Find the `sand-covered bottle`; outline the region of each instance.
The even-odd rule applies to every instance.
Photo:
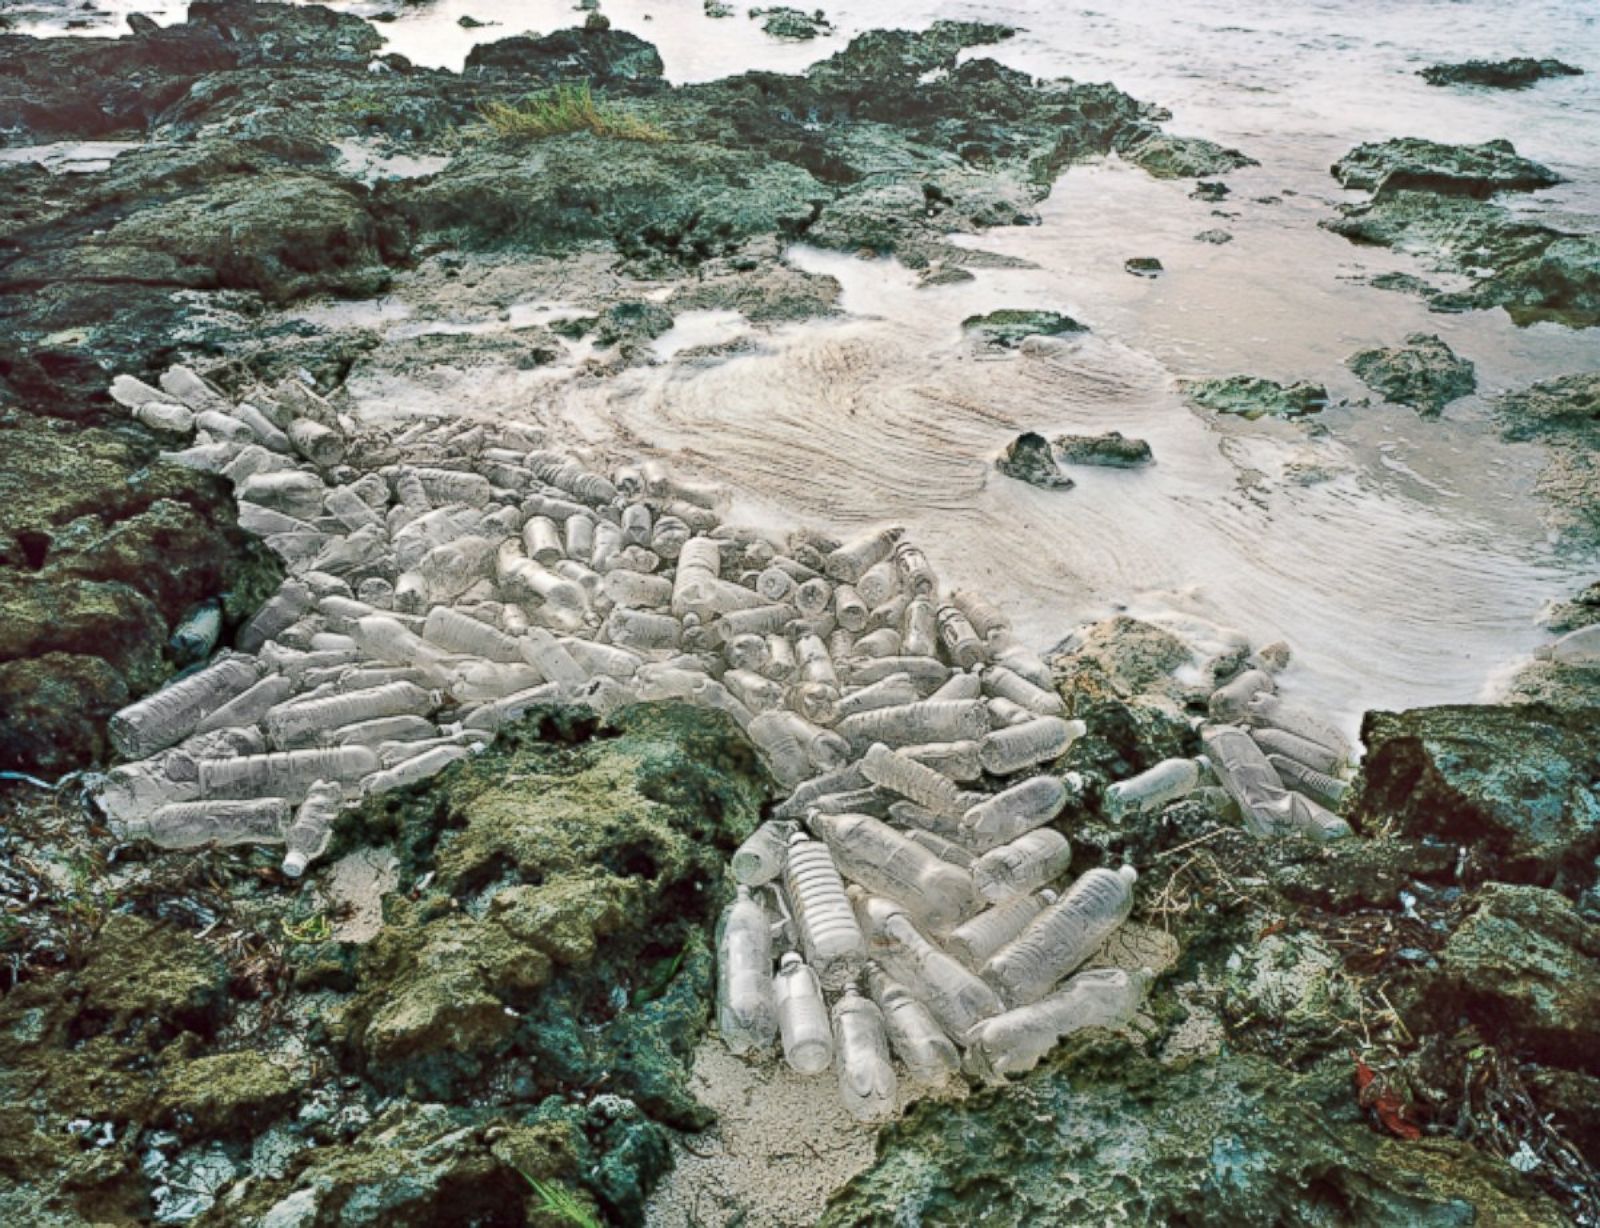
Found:
[[[1040,1059],[1064,1037],[1089,1027],[1115,1028],[1130,1021],[1140,1006],[1155,976],[1149,969],[1129,970],[1107,967],[1077,974],[1060,989],[1036,1002],[1012,1009],[982,1022],[969,1036],[968,1063],[970,1072],[990,1082],[1002,1082],[1007,1075],[1021,1074],[1034,1068]]]
[[[1137,871],[1126,865],[1115,871],[1096,867],[1077,879],[1059,900],[1045,909],[1013,940],[987,961],[981,973],[1011,1007],[1032,1002],[1045,995],[1056,982],[1082,964],[1130,914]]]
[[[1240,720],[1246,715],[1250,701],[1259,693],[1272,693],[1277,686],[1272,676],[1263,670],[1251,669],[1242,672],[1212,693],[1208,703],[1209,715],[1213,721],[1228,723]]]
[[[893,1114],[897,1089],[897,1083],[890,1057],[883,1016],[877,1005],[862,995],[852,983],[833,1006],[832,1017],[841,1100],[849,1113],[861,1121],[878,1121]]]
[[[773,979],[773,992],[784,1059],[791,1068],[801,1075],[815,1075],[826,1071],[832,1063],[834,1054],[833,1037],[828,1009],[820,981],[815,971],[805,963],[797,952],[789,951],[782,956],[779,968]]]
[[[763,907],[752,897],[749,886],[739,885],[736,898],[722,915],[718,946],[718,1028],[725,1044],[736,1055],[769,1046],[779,1026],[772,993],[771,924]]]
[[[866,983],[869,995],[878,1006],[883,1016],[886,1034],[893,1050],[914,1080],[929,1084],[942,1084],[959,1073],[961,1064],[960,1054],[926,1006],[876,964],[869,962],[866,973]]]
[[[866,957],[865,939],[828,846],[799,832],[791,840],[783,872],[785,891],[793,907],[807,959],[827,987],[837,988],[857,977]]]

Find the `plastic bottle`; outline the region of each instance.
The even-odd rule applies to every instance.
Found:
[[[283,702],[293,695],[295,688],[290,679],[273,673],[261,679],[252,686],[202,719],[195,728],[195,733],[204,733],[212,730],[257,724],[269,709]]]
[[[314,599],[309,587],[299,580],[289,579],[282,584],[276,594],[265,602],[235,636],[235,643],[241,652],[256,652],[265,641],[272,639],[303,616],[311,608]]]
[[[1088,729],[1082,720],[1064,720],[1054,717],[1041,717],[1027,724],[1013,726],[987,734],[980,743],[980,757],[985,771],[998,776],[1008,775],[1039,764],[1059,758]]]
[[[422,715],[438,705],[438,697],[409,682],[395,682],[367,690],[350,692],[313,700],[293,700],[275,707],[265,715],[264,724],[275,746],[285,749],[307,744],[340,727],[381,717],[401,715]]]
[[[1281,779],[1251,735],[1241,728],[1225,725],[1208,725],[1202,729],[1201,736],[1208,760],[1220,784],[1238,804],[1246,827],[1256,837],[1265,837],[1284,834],[1287,816],[1287,792]]]
[[[464,658],[446,669],[443,688],[456,703],[463,704],[495,700],[523,689],[537,686],[547,681],[539,669],[522,663],[500,663]]]
[[[953,742],[919,743],[898,748],[899,753],[956,781],[965,783],[978,780],[983,773],[979,757],[979,743],[970,739]]]
[[[1138,873],[1126,864],[1117,871],[1095,868],[1077,879],[1063,896],[1035,917],[1020,934],[986,962],[981,974],[1011,1007],[1041,999],[1056,982],[1082,964],[1129,915],[1133,901],[1132,889]]]
[[[618,606],[646,609],[666,610],[671,604],[674,586],[672,581],[664,577],[620,569],[615,569],[606,573],[602,582],[602,589],[608,598]]]
[[[777,806],[774,811],[775,817],[787,819],[803,818],[814,799],[827,794],[860,788],[870,783],[863,773],[858,762],[839,769],[821,774],[805,781],[794,788],[789,797]]]
[[[798,829],[798,823],[790,820],[772,819],[764,822],[740,845],[733,855],[731,867],[737,883],[752,887],[767,883],[777,878],[782,871],[789,842]]]
[[[853,980],[859,974],[866,955],[865,940],[831,853],[824,844],[797,832],[790,842],[783,872],[785,891],[792,905],[807,959],[826,987],[837,988]]]
[[[345,455],[345,441],[340,433],[323,424],[306,419],[295,419],[289,426],[287,436],[295,451],[307,460],[321,468],[329,468],[341,464]]]
[[[1290,758],[1316,771],[1335,776],[1347,766],[1346,756],[1337,749],[1276,728],[1255,728],[1250,735],[1263,752]]]
[[[1011,631],[1011,624],[1002,611],[985,597],[962,589],[952,594],[951,603],[966,619],[979,637],[986,642]]]
[[[887,1037],[893,1051],[902,1060],[913,1080],[936,1085],[944,1083],[959,1073],[961,1064],[959,1052],[924,1004],[875,964],[869,962],[865,977],[869,995],[882,1013]]]
[[[211,844],[222,846],[281,842],[290,821],[290,805],[285,799],[273,797],[245,800],[212,800],[174,803],[161,806],[145,817],[130,818],[118,824],[120,838],[127,840],[146,839],[166,849],[196,848]]]
[[[928,697],[935,700],[978,699],[982,694],[982,683],[978,673],[955,672]]]
[[[1272,676],[1264,671],[1252,669],[1239,674],[1212,694],[1208,703],[1208,711],[1211,719],[1216,722],[1229,723],[1241,720],[1247,711],[1250,700],[1260,692],[1274,692],[1276,684]]]
[[[1312,799],[1297,792],[1290,792],[1287,796],[1285,810],[1285,824],[1288,829],[1314,840],[1327,841],[1349,838],[1354,834],[1346,821],[1329,811]]]
[[[785,691],[781,685],[753,670],[740,668],[730,668],[723,675],[722,682],[737,699],[754,713],[769,711],[783,704]]]
[[[864,1122],[878,1121],[891,1116],[894,1110],[897,1087],[881,1011],[852,984],[846,987],[843,994],[833,1007],[832,1016],[840,1091],[844,1106],[851,1115]]]
[[[492,661],[508,663],[522,661],[520,646],[515,638],[478,619],[446,606],[435,606],[428,613],[422,632],[423,638],[437,645],[447,652],[473,655]]]
[[[318,738],[323,745],[363,745],[376,748],[387,743],[407,741],[413,742],[436,737],[439,730],[433,723],[421,717],[412,715],[398,715],[381,717],[345,725],[325,731]]]
[[[940,643],[948,659],[959,668],[970,669],[985,662],[987,654],[986,646],[965,616],[956,606],[947,604],[938,609],[936,617]]]
[[[923,551],[903,538],[895,546],[892,552],[892,559],[901,587],[913,597],[930,597],[936,595],[938,590],[938,577]]]
[[[1287,704],[1277,694],[1257,692],[1246,705],[1246,722],[1257,729],[1276,729],[1317,744],[1336,753],[1342,761],[1348,761],[1351,754],[1350,744],[1340,732],[1310,713]]]
[[[854,634],[865,630],[869,612],[868,606],[852,585],[841,583],[834,590],[834,615],[839,625]]]
[[[893,595],[898,586],[898,578],[892,559],[886,558],[868,568],[854,584],[853,590],[858,599],[868,609],[874,608]]]
[[[464,503],[477,508],[486,507],[494,498],[492,483],[480,475],[456,470],[432,467],[414,466],[411,470],[433,504]]]
[[[292,879],[300,877],[309,864],[324,853],[331,839],[332,826],[338,815],[342,802],[341,788],[335,783],[318,781],[311,785],[294,818],[285,831],[286,854],[282,866],[283,873]]]
[[[880,818],[885,817],[888,811],[887,794],[871,785],[860,789],[824,794],[814,798],[808,806],[808,820],[815,829],[814,815],[832,815],[865,814]]]
[[[1065,1036],[1089,1027],[1116,1028],[1132,1020],[1155,977],[1149,968],[1131,971],[1113,967],[1081,972],[1059,990],[1031,1004],[1020,1006],[982,1022],[969,1037],[968,1066],[972,1073],[992,1083],[1004,1082],[1004,1076],[1023,1073],[1034,1068],[1040,1059]]]
[[[760,670],[768,677],[781,682],[786,682],[793,678],[798,669],[798,663],[791,641],[779,634],[768,634],[766,638],[767,650],[767,662]]]
[[[932,853],[944,861],[970,872],[978,856],[964,846],[936,832],[919,827],[908,827],[901,833],[909,840]]]
[[[811,768],[817,771],[830,771],[843,766],[850,758],[850,746],[835,733],[811,723],[795,712],[780,709],[776,713],[762,714],[772,716],[788,730],[804,750]]]
[[[848,663],[847,683],[854,686],[865,686],[897,673],[906,673],[920,690],[927,692],[933,691],[948,679],[951,672],[948,666],[932,657],[900,655],[891,657],[857,659]]]
[[[762,571],[756,578],[756,591],[769,602],[778,603],[789,600],[797,585],[795,578],[781,566],[773,565]]]
[[[1072,793],[1063,779],[1051,776],[1039,776],[1028,779],[978,803],[966,810],[961,819],[961,828],[977,841],[989,847],[1005,844],[1053,820],[1065,807]]]
[[[1053,881],[1069,868],[1071,861],[1071,847],[1066,837],[1051,827],[1038,828],[987,852],[974,863],[972,874],[973,886],[986,901],[997,903],[1030,892]]]
[[[787,713],[781,709],[759,713],[751,721],[747,731],[779,785],[786,789],[791,789],[812,774],[813,768],[806,749],[785,717]]]
[[[935,608],[930,598],[926,596],[919,596],[907,604],[900,628],[903,654],[910,656],[936,656],[939,644],[938,626]]]
[[[1058,693],[1040,687],[1003,665],[996,664],[983,669],[980,678],[984,693],[994,697],[1005,699],[1036,715],[1053,716],[1064,716],[1066,707]]]
[[[778,1019],[772,993],[771,927],[768,917],[747,886],[740,885],[734,902],[725,910],[721,920],[718,944],[718,1028],[725,1044],[735,1055],[769,1047],[778,1030]]]
[[[994,905],[963,923],[950,932],[944,943],[947,950],[971,970],[978,971],[989,958],[1020,934],[1030,921],[1058,898],[1054,891],[1047,889],[1034,893],[1017,896]]]
[[[976,1024],[1004,1008],[994,989],[923,935],[903,906],[884,897],[867,894],[856,888],[856,902],[867,939],[869,956],[927,1006],[945,1031],[960,1043]]]
[[[1543,646],[1535,652],[1536,658],[1573,666],[1587,666],[1600,662],[1600,623],[1571,631],[1551,644]]]
[[[922,742],[956,741],[982,738],[990,727],[987,707],[980,700],[924,701],[876,709],[842,719],[838,724],[838,732],[855,746],[863,747],[877,741],[892,745]]]
[[[632,678],[644,662],[643,658],[632,650],[573,637],[562,637],[554,640],[589,678],[601,674],[621,681]]]
[[[389,768],[363,776],[360,782],[360,791],[365,796],[373,796],[390,790],[409,786],[431,778],[453,763],[469,756],[472,752],[469,747],[461,745],[436,745]]]
[[[872,892],[889,897],[906,907],[916,920],[934,932],[948,931],[977,909],[972,876],[878,820],[863,814],[820,814],[811,819],[811,827],[825,838],[840,871]]]
[[[649,547],[658,557],[670,562],[678,558],[683,547],[694,533],[685,515],[672,514],[683,510],[680,504],[672,504],[663,509],[663,514],[658,517],[652,529]]]
[[[1159,810],[1168,803],[1186,795],[1198,786],[1201,776],[1200,765],[1194,759],[1172,758],[1163,761],[1136,776],[1110,785],[1105,790],[1105,809],[1114,818]]]
[[[263,670],[255,659],[229,653],[199,671],[171,683],[146,698],[113,714],[109,722],[110,739],[118,752],[129,758],[142,758],[173,745],[191,734],[205,717],[246,691],[260,679]]]
[[[587,515],[574,515],[567,518],[563,526],[563,552],[567,559],[586,565],[590,564],[594,543],[595,521]]]
[[[992,697],[985,701],[990,714],[991,729],[999,729],[1027,723],[1034,718],[1036,714],[1018,704],[1004,698]]]
[[[377,770],[379,765],[375,752],[366,746],[343,746],[332,748],[316,748],[230,758],[201,760],[198,765],[200,792],[205,796],[224,799],[270,796],[280,796],[293,803],[302,800],[313,783],[320,781],[352,783]]]
[[[1304,794],[1325,806],[1336,809],[1344,803],[1349,787],[1347,783],[1328,774],[1314,770],[1295,760],[1280,755],[1268,754],[1267,760],[1284,784],[1291,789]]]
[[[967,811],[956,783],[947,777],[878,743],[869,748],[861,762],[861,773],[873,783],[897,793],[938,814],[955,818]]]
[[[854,643],[852,647],[854,654],[872,657],[887,657],[901,654],[901,639],[898,631],[889,627],[882,627],[860,636]]]
[[[589,674],[560,641],[543,628],[529,627],[518,641],[520,657],[525,663],[533,665],[546,681],[575,688],[588,680]]]
[[[678,648],[683,628],[679,619],[669,614],[619,608],[611,612],[606,621],[605,628],[608,639],[614,645],[641,652],[664,651]]]
[[[834,1048],[828,1009],[817,973],[804,962],[797,952],[789,951],[782,956],[778,971],[773,980],[773,993],[785,1062],[801,1075],[815,1075],[826,1071],[833,1062]]]
[[[841,718],[885,707],[900,706],[916,702],[921,698],[908,673],[898,673],[842,696],[837,705],[837,715]]]

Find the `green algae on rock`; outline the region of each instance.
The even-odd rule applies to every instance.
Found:
[[[1600,375],[1585,373],[1544,381],[1501,396],[1493,407],[1504,438],[1513,441],[1537,441],[1549,446],[1549,458],[1535,490],[1547,499],[1552,527],[1580,546],[1600,542],[1600,426]]]
[[[1413,333],[1408,335],[1403,346],[1373,348],[1353,354],[1345,363],[1361,380],[1386,400],[1415,408],[1425,417],[1437,416],[1448,403],[1477,390],[1474,364],[1459,356],[1436,334]]]
[[[1015,349],[1029,336],[1057,337],[1086,332],[1087,327],[1064,313],[1040,309],[1000,309],[985,314],[967,317],[961,327],[986,348],[1001,350]]]
[[[1183,391],[1191,402],[1204,408],[1253,420],[1265,416],[1292,419],[1318,413],[1327,406],[1329,398],[1325,387],[1303,381],[1286,385],[1264,378],[1241,375],[1216,379],[1184,382]]]
[[[1332,166],[1331,172],[1343,187],[1371,191],[1378,195],[1405,190],[1484,198],[1498,191],[1533,191],[1562,182],[1562,177],[1545,166],[1517,155],[1510,141],[1494,140],[1478,145],[1452,145],[1416,138],[1400,138],[1357,146]]]
[[[1126,437],[1117,430],[1098,435],[1064,434],[1055,437],[1053,444],[1061,460],[1067,463],[1119,468],[1135,468],[1151,463],[1154,459],[1150,446],[1145,440]]]
[[[1139,166],[1154,178],[1163,179],[1190,178],[1222,174],[1247,166],[1260,165],[1256,160],[1241,152],[1202,138],[1177,136],[1148,127],[1131,129],[1117,139],[1116,150],[1125,159]]]
[[[1584,74],[1582,69],[1553,58],[1514,57],[1499,61],[1471,60],[1458,63],[1432,65],[1418,72],[1431,86],[1466,85],[1488,88],[1518,90],[1527,88],[1543,80]]]
[[[776,6],[766,8],[752,7],[747,14],[753,20],[761,19],[763,31],[773,37],[794,40],[809,40],[832,32],[833,26],[827,19],[823,11],[819,9],[809,13],[791,7]]]

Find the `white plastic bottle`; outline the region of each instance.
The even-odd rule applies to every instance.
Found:
[[[797,952],[790,951],[783,955],[772,986],[785,1062],[798,1073],[807,1076],[823,1073],[833,1064],[834,1048],[828,1008],[816,972],[804,962]]]
[[[865,940],[831,853],[825,845],[798,832],[791,840],[783,873],[785,891],[793,907],[807,960],[827,987],[839,988],[859,975],[866,956]]]
[[[736,898],[723,913],[718,944],[718,1028],[725,1044],[736,1055],[769,1047],[779,1027],[772,992],[771,924],[762,906],[752,897],[749,886],[739,885]]]

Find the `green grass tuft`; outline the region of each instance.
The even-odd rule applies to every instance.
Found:
[[[585,1206],[563,1185],[547,1183],[522,1173],[541,1200],[541,1209],[581,1228],[602,1228],[599,1223]]]
[[[589,83],[578,85],[560,85],[545,93],[531,96],[517,103],[489,102],[481,108],[480,115],[490,130],[498,136],[539,139],[570,133],[587,131],[603,137],[646,142],[664,142],[671,138],[665,130],[633,115],[624,109],[594,99]]]

